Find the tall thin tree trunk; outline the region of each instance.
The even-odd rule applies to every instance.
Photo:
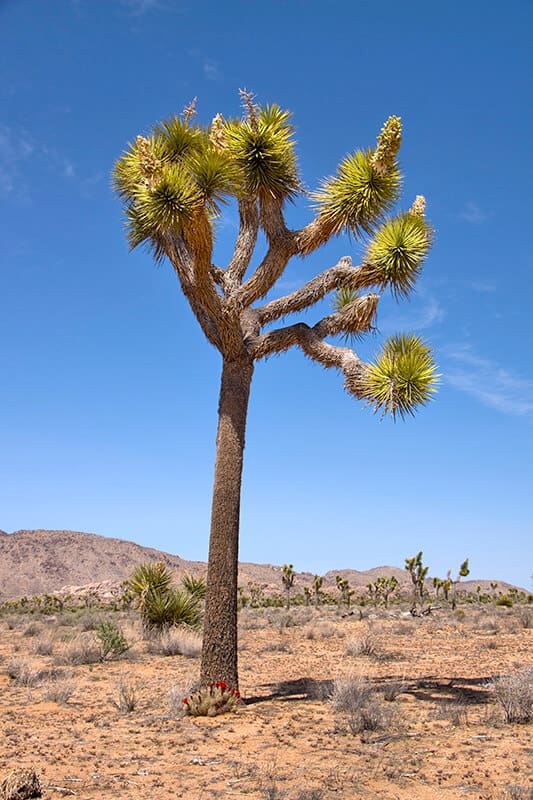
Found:
[[[209,550],[204,633],[200,681],[203,686],[218,681],[224,681],[230,686],[238,688],[237,649],[237,595],[238,551],[241,485],[246,421],[250,388],[253,371],[253,362],[243,361],[230,362],[225,360],[223,364],[219,404],[219,413],[212,506],[210,544]]]

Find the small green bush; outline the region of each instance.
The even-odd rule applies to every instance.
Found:
[[[96,626],[95,634],[100,643],[102,651],[102,660],[105,660],[108,656],[113,657],[118,657],[130,648],[120,628],[111,621],[105,620]]]

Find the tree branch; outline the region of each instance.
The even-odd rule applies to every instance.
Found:
[[[260,200],[260,222],[269,242],[269,248],[261,263],[250,277],[238,290],[235,295],[236,303],[241,307],[248,307],[256,300],[265,296],[282,274],[290,258],[297,252],[293,234],[286,226],[279,202]]]
[[[175,236],[167,236],[164,249],[178,277],[183,292],[205,336],[211,344],[221,351],[221,341],[217,325],[215,321],[198,301],[195,290],[193,272],[193,258],[182,240]]]
[[[254,251],[257,239],[259,227],[259,217],[256,200],[240,199],[239,203],[240,227],[235,246],[234,254],[230,262],[226,271],[225,278],[226,284],[229,291],[241,284],[249,264]]]
[[[365,266],[353,267],[350,257],[344,257],[339,260],[338,264],[324,271],[294,292],[272,301],[257,309],[260,316],[261,324],[263,325],[290,314],[304,309],[319,302],[324,296],[333,290],[343,288],[358,289],[365,285],[364,279],[365,271]]]

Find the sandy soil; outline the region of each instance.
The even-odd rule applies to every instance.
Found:
[[[181,700],[198,677],[199,657],[150,653],[134,615],[112,614],[134,646],[118,659],[92,664],[72,664],[82,641],[90,649],[94,641],[95,611],[73,619],[14,616],[0,618],[0,779],[15,767],[34,767],[41,780],[44,797],[115,798],[137,800],[141,798],[247,798],[261,800],[330,800],[334,798],[374,798],[386,800],[423,800],[471,798],[478,800],[529,800],[533,795],[533,724],[507,723],[488,681],[499,675],[513,674],[533,664],[533,609],[470,607],[438,611],[426,618],[412,619],[397,608],[359,620],[359,614],[342,619],[336,609],[247,610],[241,613],[240,656],[241,691],[246,701],[237,713],[214,718],[183,718]],[[374,691],[371,699],[379,721],[376,729],[358,731],[357,715],[335,710],[328,698],[334,680],[349,675],[366,675]],[[129,690],[135,692],[132,711],[121,710]]]

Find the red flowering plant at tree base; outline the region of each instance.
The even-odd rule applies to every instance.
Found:
[[[210,684],[182,701],[184,706],[184,714],[187,716],[216,716],[222,714],[236,711],[241,700],[239,691],[233,687],[229,687],[223,680]]]

